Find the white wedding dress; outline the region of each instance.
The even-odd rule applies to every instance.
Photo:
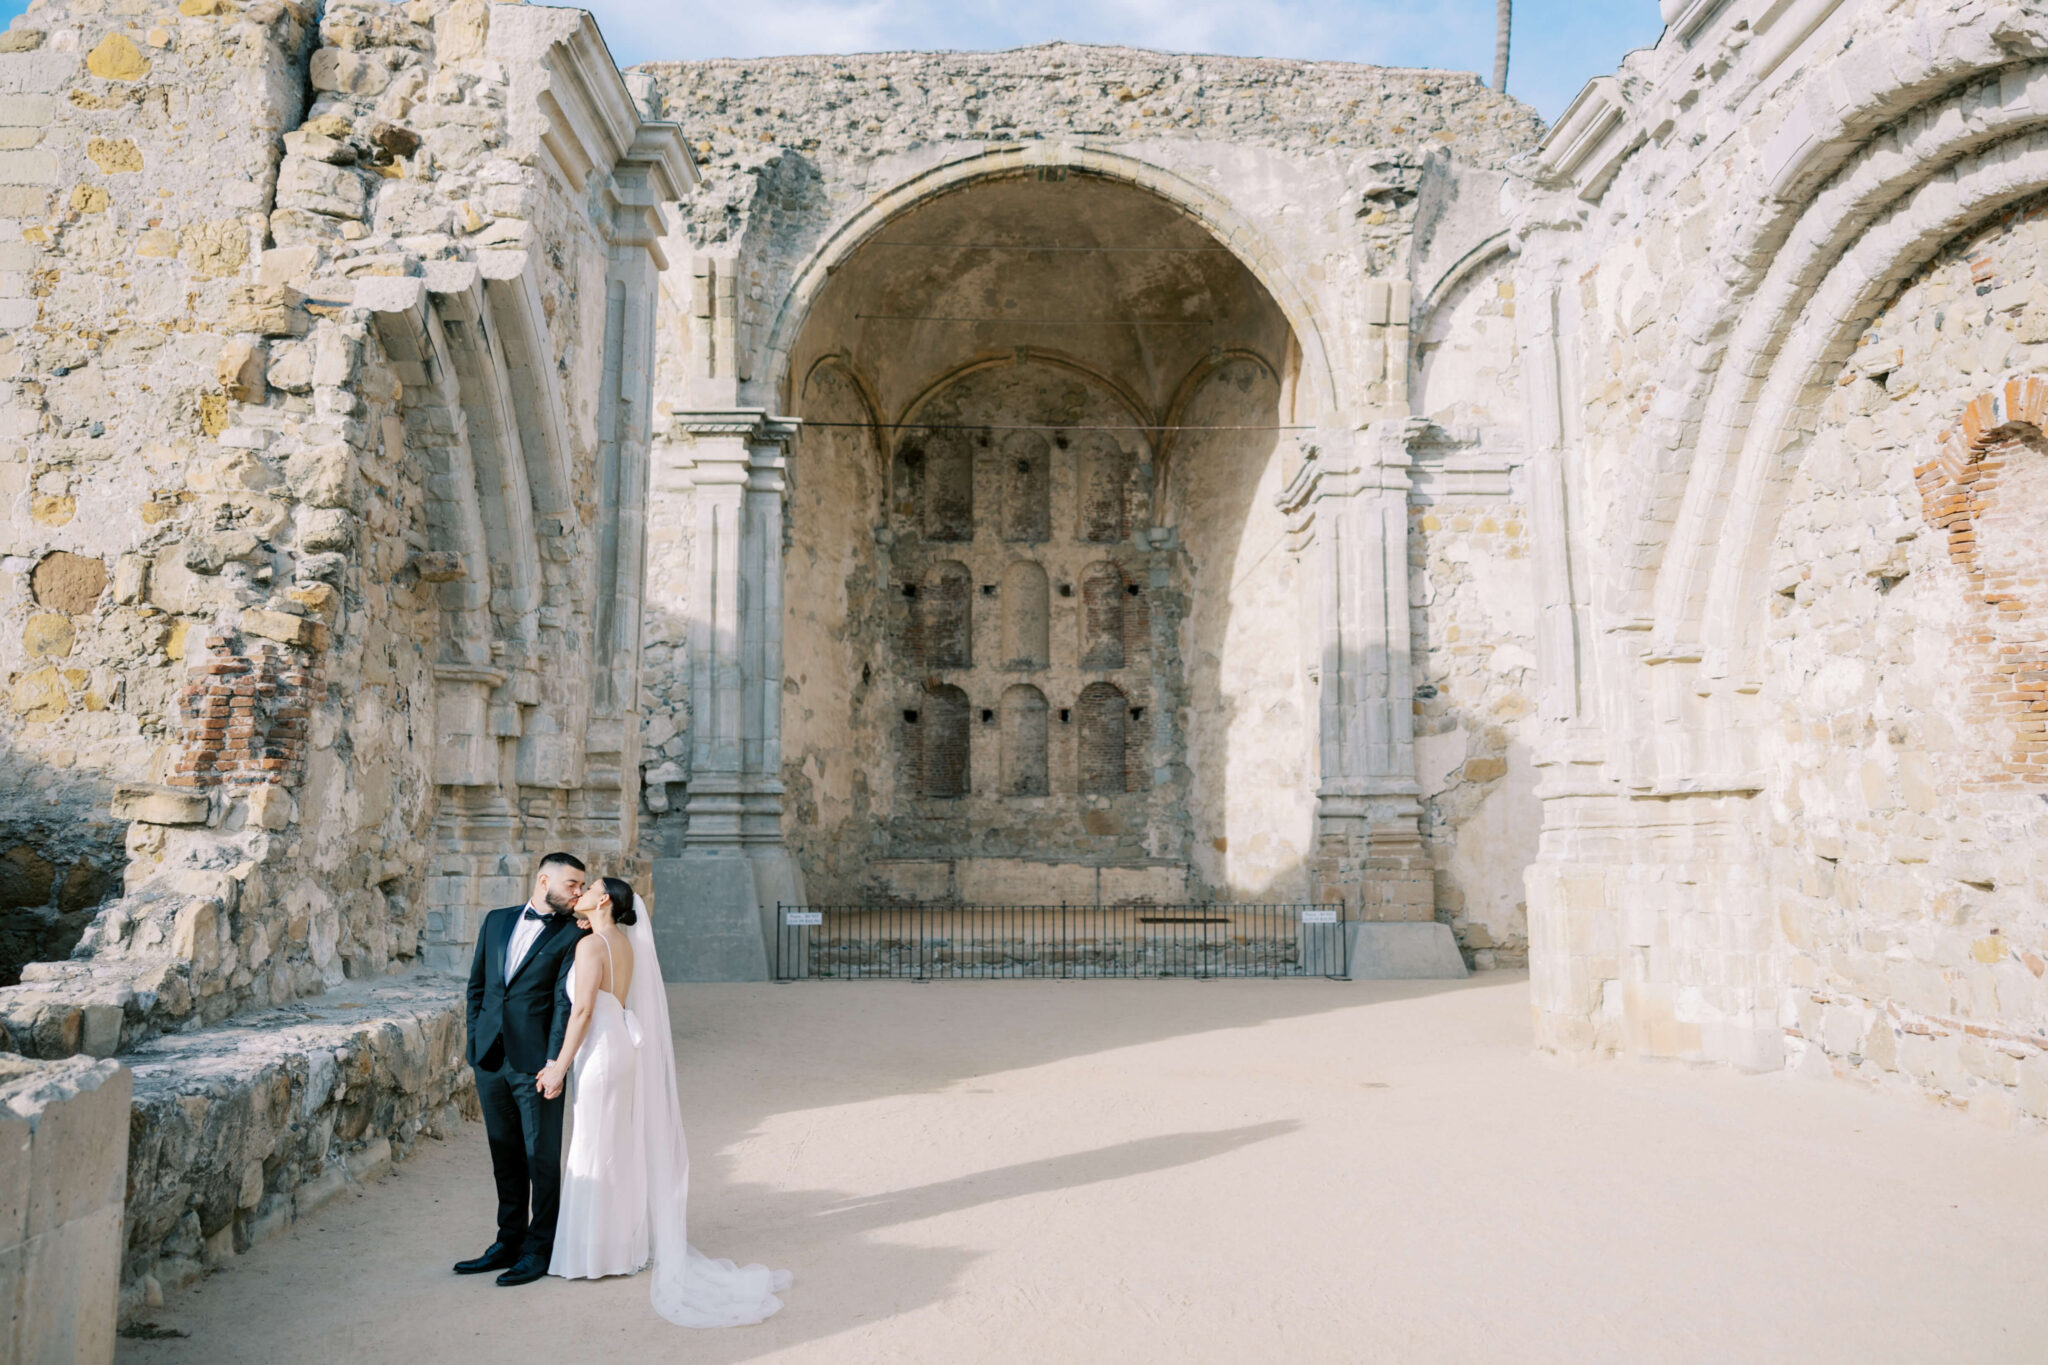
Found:
[[[550,1274],[572,1279],[632,1274],[652,1262],[651,1296],[656,1312],[681,1327],[723,1327],[759,1323],[783,1306],[776,1294],[791,1285],[790,1273],[706,1257],[687,1243],[688,1154],[681,1120],[666,1000],[646,903],[636,896],[636,923],[625,928],[636,959],[624,1006],[609,988],[612,973],[602,975],[592,1024],[571,1065],[569,1137]],[[578,988],[577,973],[570,974],[572,1000]]]

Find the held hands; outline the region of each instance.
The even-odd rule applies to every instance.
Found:
[[[545,1098],[552,1100],[561,1095],[568,1071],[568,1062],[558,1058],[547,1063],[537,1075],[536,1086]]]

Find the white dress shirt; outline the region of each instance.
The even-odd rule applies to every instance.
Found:
[[[544,922],[528,918],[523,909],[515,923],[515,927],[507,949],[505,968],[505,979],[508,984],[516,974],[525,957],[546,926]],[[544,915],[549,911],[530,902],[526,908]]]

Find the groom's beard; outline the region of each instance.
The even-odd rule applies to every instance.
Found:
[[[546,895],[545,900],[551,912],[557,915],[567,913],[572,909],[575,899],[565,891],[558,891],[551,888]]]

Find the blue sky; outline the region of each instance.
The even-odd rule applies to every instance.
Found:
[[[593,0],[594,10],[618,61],[898,49],[1000,49],[1056,39],[1202,52],[1331,59],[1491,72],[1494,0],[1031,0],[724,0],[710,4],[685,4],[672,0]],[[1661,29],[1656,0],[1518,0],[1509,89],[1553,120],[1587,79],[1610,71],[1628,50],[1654,42]],[[0,17],[10,18],[25,9],[25,0],[0,0]]]

